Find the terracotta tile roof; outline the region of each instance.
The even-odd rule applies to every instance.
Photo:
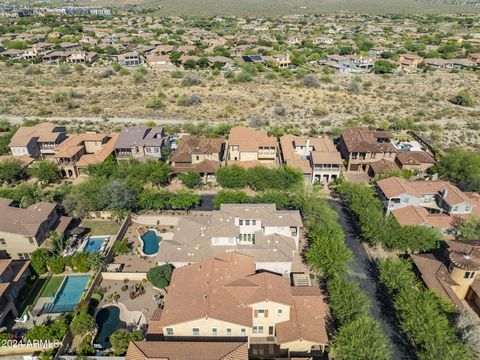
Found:
[[[267,132],[262,130],[255,130],[242,126],[236,126],[231,129],[228,140],[228,145],[239,145],[239,152],[257,152],[261,146],[277,147],[277,139],[272,136],[268,136]]]
[[[395,197],[403,194],[407,194],[418,197],[422,197],[426,194],[433,195],[441,195],[447,189],[447,196],[444,198],[449,205],[454,205],[463,203],[467,203],[473,205],[472,199],[454,185],[446,181],[426,181],[422,180],[416,181],[411,181],[396,177],[391,177],[386,179],[378,181],[377,184],[384,194],[389,198]]]
[[[11,139],[9,146],[12,147],[20,147],[25,146],[32,140],[30,139],[36,138],[38,142],[55,142],[62,132],[66,132],[63,127],[59,127],[53,124],[46,122],[44,122],[31,127],[19,127],[16,132]]]
[[[310,294],[305,291],[304,295],[293,295],[294,306],[290,308],[290,320],[276,324],[276,337],[279,344],[282,344],[294,341],[302,340],[324,345],[328,345],[328,336],[326,332],[326,328],[327,306],[318,288],[308,287]]]
[[[420,273],[422,279],[427,287],[431,289],[439,295],[452,301],[456,305],[460,307],[465,306],[452,289],[452,286],[459,285],[451,279],[446,266],[441,260],[436,258],[434,254],[419,254],[417,255],[411,255],[413,261]]]
[[[411,151],[407,151],[409,152],[397,152],[396,157],[402,166],[409,165],[416,165],[429,164],[433,164],[436,162],[435,161],[431,155],[426,152],[422,151],[415,152]]]
[[[371,131],[367,128],[352,128],[342,132],[341,136],[347,148],[348,152],[388,152],[395,153],[396,151],[393,145],[389,142],[378,142],[378,139],[389,139],[393,138],[393,133],[386,131]]]
[[[218,138],[209,138],[193,135],[184,135],[180,140],[176,150],[171,157],[171,161],[176,163],[178,162],[187,163],[191,162],[192,155],[209,154],[213,154],[215,153],[220,154],[224,143],[224,139]]]
[[[381,174],[386,172],[390,170],[398,169],[398,167],[395,163],[395,162],[385,159],[381,159],[370,163],[370,167],[371,167],[374,174],[375,175]]]
[[[211,160],[205,160],[197,164],[185,163],[177,163],[171,166],[172,172],[176,174],[180,173],[191,172],[195,172],[207,174],[214,174],[219,168],[221,163],[219,161]]]
[[[125,360],[189,360],[193,359],[198,360],[248,360],[248,344],[244,342],[188,342],[166,341],[138,341],[130,343],[127,352],[125,356]]]
[[[252,327],[252,309],[237,301],[231,291],[224,286],[236,280],[255,273],[255,263],[252,257],[236,253],[227,253],[203,262],[178,268],[174,270],[163,310],[159,324],[163,327],[189,321],[205,318],[211,318]]]
[[[44,202],[40,202],[32,205],[27,208],[18,208],[8,205],[11,200],[7,199],[3,199],[0,203],[0,212],[2,215],[0,218],[0,231],[10,233],[34,237],[38,232],[42,224],[47,221],[48,217],[56,208],[56,204]]]
[[[0,162],[4,160],[11,159],[15,159],[21,162],[23,167],[26,167],[33,163],[35,159],[27,155],[19,156],[7,155],[4,155],[0,156]]]
[[[413,225],[429,225],[433,227],[446,229],[454,227],[455,223],[455,217],[450,216],[447,214],[430,214],[424,207],[418,206],[407,206],[397,209],[396,209],[391,212],[400,225],[404,226]]]

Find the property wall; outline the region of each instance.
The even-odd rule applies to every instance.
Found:
[[[253,161],[258,159],[258,153],[256,152],[242,152],[241,151],[239,160],[242,161]]]
[[[235,245],[236,243],[236,237],[212,237],[211,240],[212,245],[220,246],[225,245]]]
[[[135,281],[142,281],[142,280],[147,278],[147,273],[143,272],[136,272],[138,273],[132,272],[103,272],[101,273],[103,280],[113,280],[122,281],[126,280]]]

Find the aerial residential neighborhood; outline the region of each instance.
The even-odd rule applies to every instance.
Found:
[[[233,3],[141,0],[130,3],[104,0],[48,1],[0,0],[0,239],[0,360],[237,360],[258,359],[367,360],[411,359],[480,360],[480,21],[476,1],[373,0],[336,2],[260,1]]]

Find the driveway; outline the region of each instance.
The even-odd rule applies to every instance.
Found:
[[[353,253],[354,259],[349,271],[349,276],[351,280],[357,283],[370,300],[372,305],[371,310],[372,316],[380,322],[384,333],[389,338],[393,351],[393,359],[416,359],[415,353],[411,346],[402,335],[397,321],[395,315],[395,311],[391,306],[388,300],[388,295],[376,280],[376,267],[370,259],[358,236],[352,224],[349,216],[344,210],[340,201],[333,199],[327,200],[334,211],[338,212],[339,222],[345,234],[345,242],[347,246]]]

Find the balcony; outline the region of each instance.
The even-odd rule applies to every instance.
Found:
[[[259,337],[254,337],[250,336],[249,339],[249,343],[252,344],[276,344],[276,340],[275,336]]]

